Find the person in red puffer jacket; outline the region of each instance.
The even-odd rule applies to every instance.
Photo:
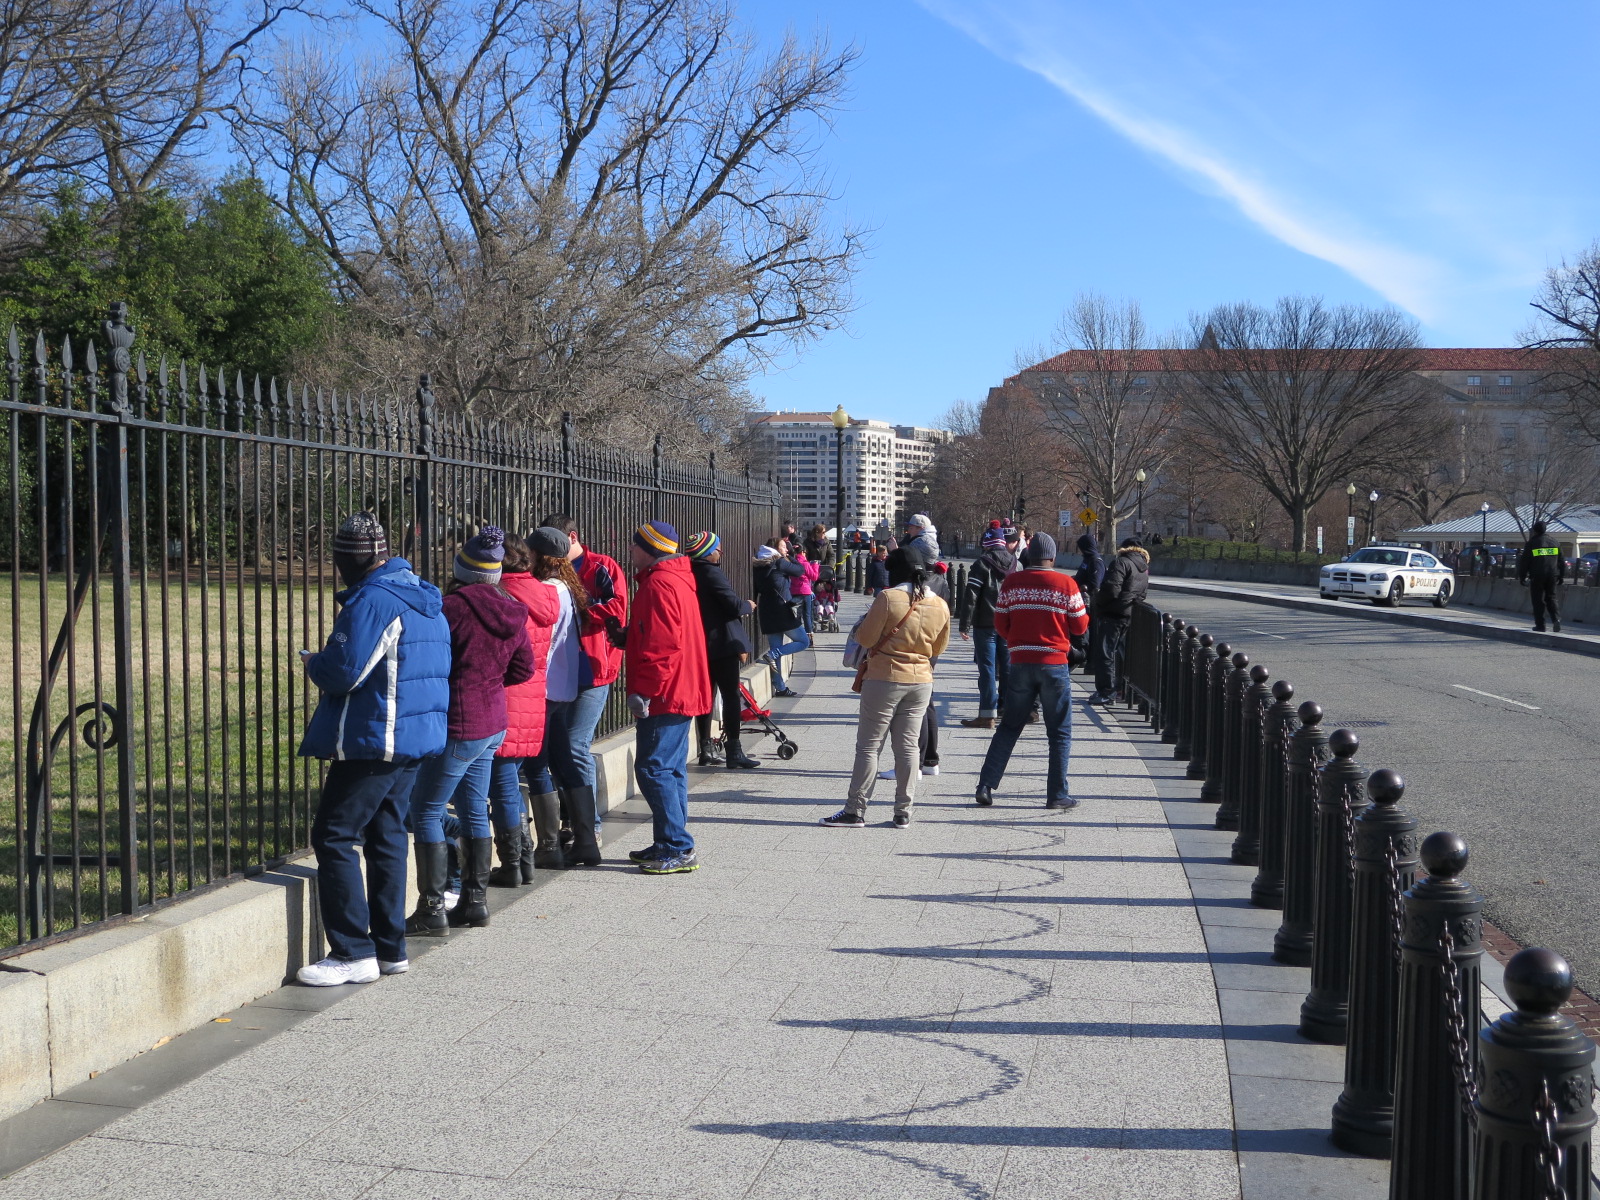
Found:
[[[604,712],[612,685],[620,674],[623,661],[622,642],[629,612],[626,577],[617,561],[582,543],[577,522],[569,515],[557,513],[545,516],[540,527],[560,531],[568,541],[567,557],[589,598],[580,631],[584,656],[577,695],[571,703],[552,710],[547,726],[547,755],[550,771],[563,798],[562,808],[569,821],[575,792],[580,800],[593,795],[597,775],[591,749],[595,731]],[[601,817],[592,801],[594,835],[601,833]]]
[[[498,527],[488,526],[465,542],[455,559],[453,580],[446,589],[442,607],[451,632],[452,663],[450,672],[446,743],[442,755],[425,760],[412,798],[412,825],[417,845],[419,903],[406,925],[408,935],[446,937],[449,925],[488,926],[486,896],[492,849],[487,803],[494,755],[503,742],[508,724],[506,688],[532,679],[536,669],[526,626],[529,611],[501,588],[504,533]],[[442,819],[446,804],[453,802],[466,837],[460,901],[445,917],[442,870],[432,871],[431,864],[444,865],[444,854],[423,849],[444,843]],[[424,877],[423,862],[431,865]]]
[[[629,707],[636,718],[636,780],[652,812],[654,840],[649,848],[630,855],[648,875],[696,871],[698,863],[687,827],[687,739],[692,718],[711,711],[712,701],[706,646],[699,608],[697,585],[688,559],[680,553],[676,530],[666,522],[652,521],[640,526],[634,534],[632,553],[638,585],[625,653]]]
[[[561,614],[560,600],[553,588],[531,576],[532,553],[523,541],[513,538],[505,544],[501,587],[528,610],[526,626],[534,662],[534,675],[529,680],[506,688],[507,724],[505,739],[494,755],[489,800],[495,847],[501,865],[490,872],[489,883],[493,886],[513,887],[534,883],[534,842],[528,831],[520,783],[522,762],[543,752],[546,722],[546,675],[553,629]]]

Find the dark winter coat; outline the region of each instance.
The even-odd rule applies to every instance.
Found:
[[[691,567],[695,580],[700,614],[705,636],[708,659],[722,659],[751,653],[742,618],[749,610],[748,603],[739,597],[721,566],[704,560],[691,560]]]
[[[443,612],[450,625],[452,652],[448,730],[451,740],[477,740],[508,730],[507,687],[533,679],[535,664],[526,625],[529,615],[526,606],[489,583],[466,584],[443,599]]]
[[[1564,579],[1565,571],[1563,558],[1558,546],[1546,535],[1538,535],[1530,538],[1519,554],[1517,566],[1517,577],[1520,583],[1526,583],[1531,579],[1535,582],[1546,584],[1561,583]]]
[[[435,756],[444,751],[451,670],[451,630],[444,617],[439,589],[418,577],[403,558],[390,558],[356,585],[334,596],[339,608],[325,649],[305,659],[306,674],[321,693],[299,751],[302,756],[330,759],[400,761]]]
[[[1000,585],[1008,575],[1021,567],[1012,551],[1002,548],[985,550],[967,578],[966,602],[962,607],[960,632],[967,633],[972,627],[992,628],[994,624],[994,605],[998,598]]]
[[[1074,575],[1074,579],[1084,597],[1092,597],[1097,594],[1106,572],[1106,565],[1101,556],[1096,539],[1093,534],[1085,533],[1078,538],[1077,547],[1082,557],[1081,563]]]
[[[867,566],[864,586],[869,593],[874,594],[890,586],[889,576],[886,562],[874,558],[868,561]]]
[[[1149,577],[1149,554],[1141,547],[1125,547],[1119,551],[1105,573],[1101,586],[1095,597],[1094,614],[1097,619],[1126,620],[1131,617],[1135,603],[1147,596]]]
[[[752,577],[756,594],[758,620],[760,632],[764,634],[784,633],[800,627],[803,623],[797,608],[792,606],[791,579],[804,576],[804,569],[798,564],[781,557],[759,560],[753,564]]]

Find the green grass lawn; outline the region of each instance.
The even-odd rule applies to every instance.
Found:
[[[195,578],[133,588],[130,659],[134,709],[121,724],[131,741],[141,904],[174,895],[305,847],[312,798],[320,780],[320,763],[296,757],[297,742],[316,700],[295,651],[320,648],[333,617],[332,587],[296,587],[230,580],[203,588]],[[69,585],[62,576],[0,574],[0,643],[0,774],[13,782],[14,802],[0,809],[0,949],[29,938],[24,901],[27,755],[30,724],[50,650],[68,608]],[[120,853],[120,752],[72,733],[63,738],[50,766],[44,852],[80,856],[76,865],[57,864],[47,874],[47,932],[60,932],[119,911],[119,868],[104,861]],[[85,705],[117,702],[112,586],[103,580],[87,597],[74,628],[73,653],[61,664],[42,724],[53,733],[70,713]],[[78,716],[74,728],[95,725],[93,712]]]

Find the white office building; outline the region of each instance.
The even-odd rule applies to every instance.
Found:
[[[950,438],[947,431],[910,426],[897,426],[878,420],[852,418],[843,433],[844,519],[846,527],[872,528],[894,523],[922,507],[921,476],[931,462],[937,447]],[[753,433],[767,446],[774,469],[775,479],[785,496],[785,514],[802,526],[818,523],[833,527],[838,481],[836,465],[838,435],[828,412],[780,412],[760,415],[752,423]]]

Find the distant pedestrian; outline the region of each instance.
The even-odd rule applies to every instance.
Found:
[[[418,577],[403,558],[389,558],[384,530],[374,514],[361,512],[343,521],[334,536],[331,554],[345,588],[334,596],[339,608],[324,650],[301,653],[306,675],[321,694],[298,753],[330,761],[310,833],[318,868],[317,899],[330,956],[297,971],[300,983],[316,986],[369,982],[408,970],[405,928],[407,818],[421,763],[445,750],[451,656],[450,634],[438,589]],[[425,868],[419,845],[417,866],[444,881],[443,844]]]
[[[892,585],[878,595],[855,633],[867,653],[853,771],[844,808],[820,822],[826,826],[857,829],[865,824],[864,814],[875,789],[880,755],[886,740],[892,741],[897,782],[893,821],[896,828],[908,827],[921,769],[918,736],[933,693],[933,665],[949,643],[950,615],[947,603],[929,591],[920,557],[901,548],[890,556],[887,565]]]
[[[802,544],[807,558],[822,567],[832,566],[836,558],[833,545],[828,538],[826,527],[819,523],[813,525],[806,535]]]
[[[791,543],[791,551],[794,563],[802,569],[802,575],[791,580],[792,599],[798,604],[803,628],[808,637],[813,636],[815,607],[814,586],[820,576],[821,564],[810,560],[804,550]]]
[[[1004,715],[995,731],[979,775],[975,796],[978,806],[992,806],[994,789],[1000,785],[1017,741],[1035,703],[1041,703],[1049,746],[1046,809],[1068,809],[1077,805],[1070,795],[1067,775],[1071,744],[1071,663],[1082,658],[1082,644],[1088,630],[1088,616],[1075,579],[1053,567],[1058,552],[1053,538],[1040,532],[1032,537],[1023,556],[1024,569],[1008,576],[1001,588],[995,611],[995,628],[1006,640],[1011,661]]]
[[[706,647],[709,681],[722,703],[722,756],[714,753],[710,740],[711,711],[696,717],[699,766],[725,765],[729,769],[755,769],[762,764],[743,752],[741,744],[741,716],[743,708],[740,689],[740,665],[748,660],[751,651],[742,618],[755,610],[753,602],[740,598],[720,565],[723,552],[720,538],[714,532],[705,531],[694,534],[684,545],[693,572]]]
[[[783,659],[808,649],[810,645],[792,589],[793,581],[804,576],[804,568],[788,558],[788,544],[784,539],[776,538],[757,548],[752,573],[760,632],[767,638],[768,651],[760,658],[771,670],[773,695],[787,698],[797,695],[786,683]]]
[[[597,839],[602,829],[595,796],[596,768],[591,749],[597,725],[603,716],[611,688],[622,670],[624,632],[628,619],[628,588],[622,568],[614,559],[583,544],[577,522],[569,514],[551,513],[540,522],[540,528],[557,530],[567,538],[567,558],[588,599],[577,626],[583,652],[577,661],[579,676],[573,700],[553,706],[547,720],[547,759],[558,788],[563,815],[570,824],[575,807],[583,810]],[[598,843],[585,841],[580,859],[592,858],[598,863]],[[565,576],[541,571],[536,559],[535,574],[547,581]],[[566,837],[576,844],[576,834],[569,831]]]
[[[942,555],[937,529],[932,520],[926,513],[916,513],[906,519],[905,534],[899,545],[909,548],[916,548],[931,562],[938,561]]]
[[[450,925],[488,926],[487,889],[492,863],[492,838],[487,806],[495,754],[504,740],[508,724],[506,688],[532,679],[535,665],[526,627],[527,609],[501,588],[504,534],[497,526],[487,526],[465,541],[455,557],[452,580],[446,587],[442,607],[450,629],[452,653],[446,745],[442,754],[426,760],[413,797],[412,818],[419,867],[417,907],[405,926],[409,935],[444,937]],[[421,871],[424,860],[430,865],[444,862],[444,835],[441,818],[448,803],[463,826],[465,848],[460,900],[445,914],[443,871]]]
[[[1094,604],[1092,634],[1097,640],[1093,653],[1096,689],[1088,701],[1093,704],[1108,704],[1120,697],[1123,681],[1122,665],[1127,633],[1135,604],[1147,596],[1149,576],[1149,554],[1140,546],[1137,538],[1131,537],[1124,540],[1105,574]]]
[[[961,606],[960,634],[963,640],[972,640],[978,672],[979,711],[977,717],[962,720],[961,724],[971,728],[992,729],[999,712],[999,703],[1006,689],[1009,660],[1004,640],[994,629],[994,609],[1003,580],[1021,566],[1008,541],[1011,528],[996,520],[991,521],[981,539],[979,560],[968,575],[965,604]]]
[[[635,778],[652,814],[652,844],[629,855],[645,874],[660,875],[695,871],[699,865],[687,823],[688,778],[686,773],[690,719],[711,711],[711,687],[695,579],[688,559],[680,553],[676,529],[664,521],[650,521],[636,528],[631,551],[637,586],[625,653],[628,705],[636,720]]]
[[[865,585],[865,594],[875,596],[891,585],[887,566],[888,550],[880,545],[874,551],[866,566]]]
[[[1547,522],[1535,521],[1530,528],[1530,535],[1518,558],[1517,575],[1519,583],[1529,586],[1534,620],[1534,631],[1546,631],[1546,613],[1556,633],[1562,630],[1559,611],[1559,586],[1565,581],[1565,564],[1558,545],[1549,539]]]
[[[1106,565],[1101,555],[1096,537],[1088,530],[1077,539],[1077,546],[1080,556],[1080,563],[1074,575],[1074,579],[1087,607],[1090,620],[1090,628],[1087,636],[1088,656],[1084,664],[1084,673],[1091,673],[1094,666],[1096,641],[1095,626],[1095,599],[1106,570]]]

